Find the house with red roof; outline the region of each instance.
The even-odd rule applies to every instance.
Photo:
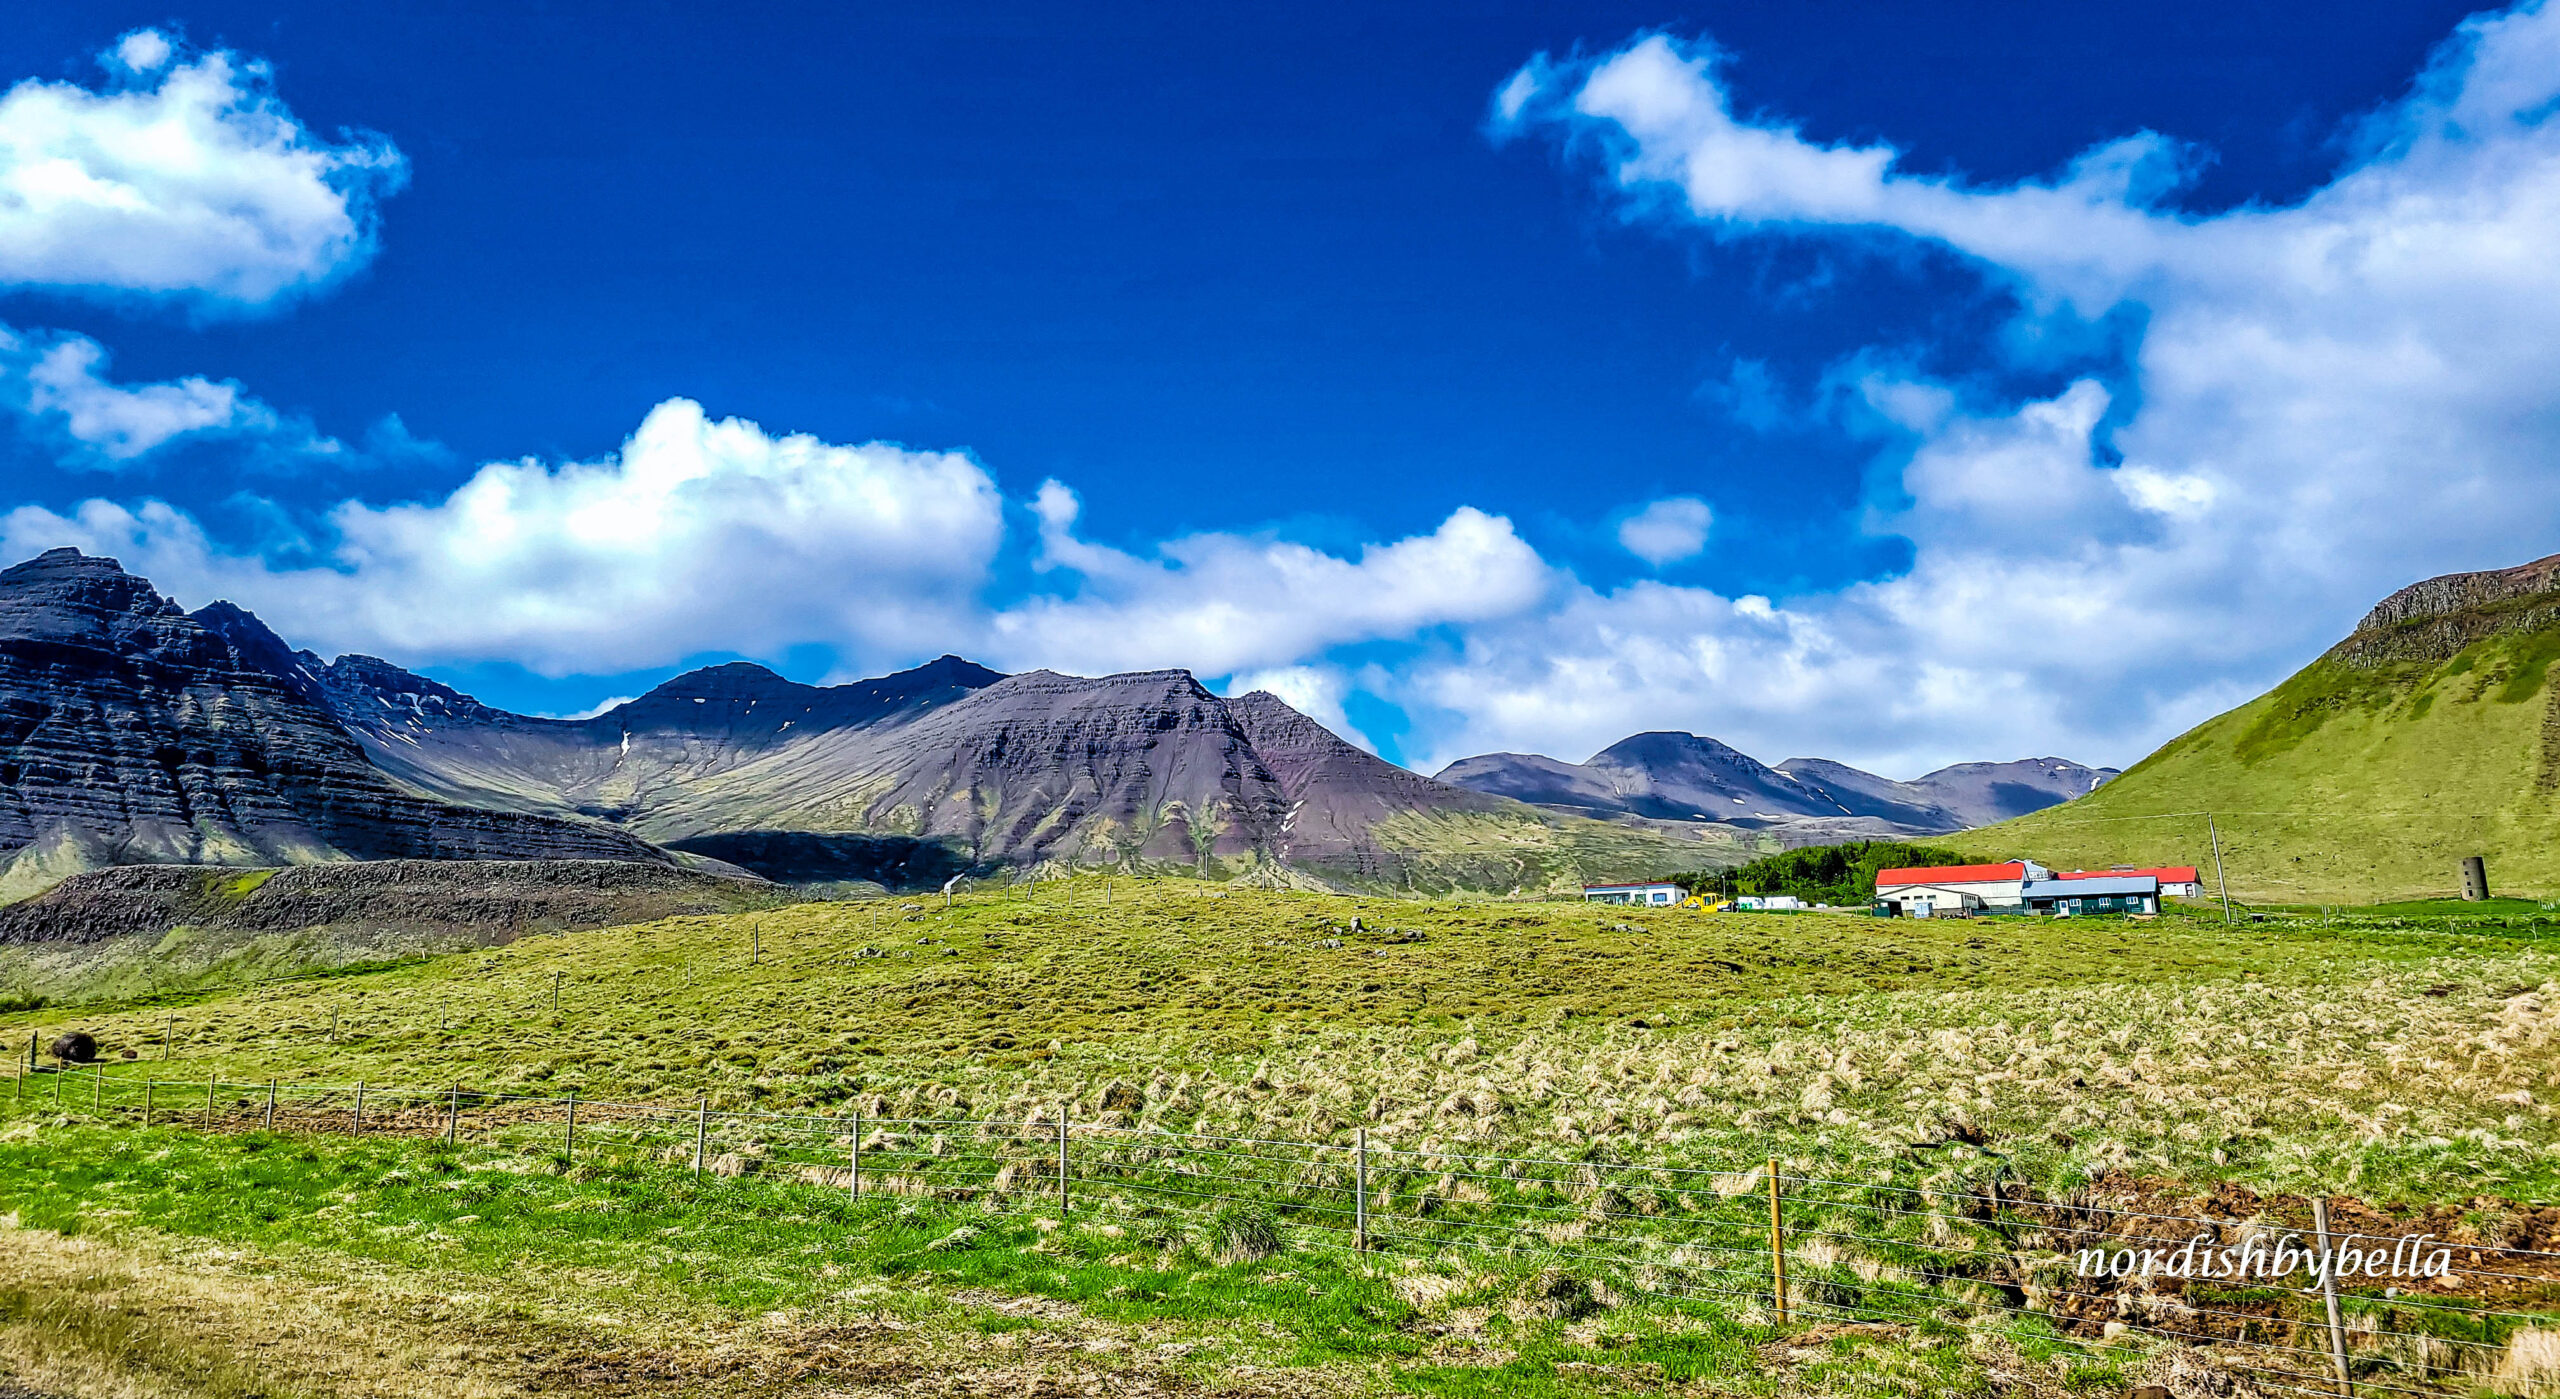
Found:
[[[1914,917],[1959,916],[1974,910],[2023,908],[2023,889],[2029,881],[2053,878],[2051,871],[2031,860],[2021,860],[2006,863],[1885,869],[1878,872],[1876,897],[1879,910],[1894,916]]]

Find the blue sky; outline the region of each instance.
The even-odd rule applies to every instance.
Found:
[[[192,605],[228,593],[318,649],[374,651],[531,712],[579,711],[705,660],[746,654],[810,681],[881,672],[953,649],[1006,668],[1186,665],[1226,688],[1260,683],[1417,766],[1501,746],[1576,758],[1643,727],[1716,733],[1770,759],[1819,752],[1905,775],[1942,761],[2044,754],[2120,763],[2298,666],[2401,581],[2545,554],[2559,375],[2509,356],[2485,376],[2461,361],[2549,329],[2550,43],[2543,13],[2422,5],[2055,7],[1815,4],[1270,10],[1266,7],[675,7],[51,6],[0,33],[0,180],[22,195],[68,169],[113,190],[0,213],[2,543],[114,551]],[[2429,246],[2430,278],[2336,249]],[[198,146],[179,167],[117,138],[145,128]]]

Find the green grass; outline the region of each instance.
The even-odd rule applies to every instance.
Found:
[[[2362,1054],[2353,1025],[2448,1037],[2496,1011],[2503,988],[2543,981],[2547,926],[2448,932],[2423,920],[2283,918],[2224,927],[2217,912],[2144,921],[1725,915],[1529,903],[1416,902],[1119,881],[1107,906],[1099,879],[964,898],[947,913],[929,901],[818,905],[550,937],[363,974],[100,1006],[0,1012],[0,1044],[77,1026],[141,1060],[122,1072],[229,1080],[434,1085],[749,1109],[867,1110],[875,1115],[1018,1115],[1063,1100],[1091,1113],[1115,1083],[1140,1093],[1144,1123],[1344,1141],[1353,1126],[1546,1148],[1614,1138],[1643,1155],[1721,1163],[1761,1156],[1772,1142],[1854,1163],[1896,1159],[1887,1139],[1924,1140],[1935,1118],[1960,1114],[2014,1138],[2011,1156],[2061,1180],[2141,1159],[2200,1177],[2292,1182],[2336,1152],[2377,1164],[2402,1144],[2347,1125],[2395,1090],[2387,1073],[2353,1094],[2307,1093],[2207,1149],[2154,1102],[2108,1100],[2105,1132],[2055,1131],[2052,1119],[2091,1111],[2073,1087],[2161,1058],[2183,1093],[2247,1062],[2279,1075]],[[2325,1006],[2362,1008],[2280,1046],[2262,1024],[2232,1023],[2211,1057],[2180,1048],[2193,1007],[2281,1024]],[[2510,1126],[2486,1079],[2477,1095],[2424,1092],[2445,1133]],[[1973,1082],[1994,1041],[2049,1068],[1986,1091]],[[1983,1048],[1913,1059],[1914,1047],[1951,1035]],[[2527,1153],[2514,1166],[2560,1193],[2542,1154]],[[1816,1112],[1800,1101],[1817,1080],[1838,1104]],[[2437,1178],[2423,1151],[2391,1168]],[[1457,1094],[1481,1109],[1452,1117]]]
[[[2220,1182],[2464,1209],[2493,1229],[2505,1202],[2560,1198],[2560,972],[2549,925],[2501,908],[2497,927],[2380,908],[2223,925],[2217,910],[2138,921],[1732,915],[1487,900],[1401,901],[1145,881],[1088,879],[939,900],[822,904],[570,934],[321,980],[0,1015],[0,1044],[77,1025],[100,1035],[127,1103],[141,1079],[401,1085],[878,1118],[955,1117],[1033,1125],[1063,1102],[1079,1120],[1343,1146],[1364,1129],[1374,1149],[1738,1169],[1774,1156],[1793,1174],[1963,1192],[2021,1185],[2055,1198],[2132,1188],[2203,1195]],[[486,1147],[130,1133],[67,1124],[0,1139],[0,1207],[44,1228],[148,1229],[430,1269],[592,1270],[728,1316],[805,1307],[868,1278],[931,1310],[972,1288],[1056,1299],[1117,1325],[1197,1327],[1216,1364],[1316,1366],[1427,1394],[1607,1392],[1701,1375],[1746,1393],[1764,1365],[1752,1314],[1627,1298],[1580,1319],[1530,1307],[1542,1255],[1426,1248],[1388,1264],[1351,1258],[1283,1199],[1251,1219],[1214,1206],[1041,1229],[1036,1202],[854,1202],[774,1174],[693,1186],[659,1144],[565,1169],[532,1140]],[[1887,1392],[1987,1385],[1981,1348],[1922,1336],[1858,1350],[1800,1388]],[[1427,1167],[1381,1183],[1392,1206],[1458,1227]],[[1611,1222],[1636,1247],[1682,1216],[1638,1206]],[[1852,1299],[1867,1285],[1846,1258],[1802,1279]],[[1545,1201],[1497,1185],[1483,1212]],[[1277,1229],[1283,1252],[1257,1260],[1259,1229]]]
[[[1408,1394],[1565,1396],[1713,1380],[1720,1393],[1774,1392],[1781,1384],[1757,1352],[1774,1333],[1723,1308],[1637,1298],[1605,1311],[1569,1307],[1547,1316],[1531,1303],[1546,1272],[1543,1258],[1494,1260],[1430,1294],[1434,1311],[1475,1306],[1481,1342],[1501,1358],[1490,1367],[1437,1356],[1421,1309],[1406,1295],[1411,1266],[1357,1255],[1259,1219],[1268,1247],[1239,1254],[1228,1246],[1239,1222],[1156,1211],[994,1211],[936,1200],[864,1198],[759,1178],[703,1179],[630,1158],[580,1161],[469,1146],[254,1133],[233,1136],[60,1123],[0,1134],[0,1202],[23,1226],[61,1232],[180,1236],[281,1256],[309,1251],[484,1288],[583,1278],[579,1306],[648,1314],[700,1310],[736,1316],[830,1313],[852,1302],[918,1320],[970,1310],[966,1298],[990,1292],[1069,1303],[1083,1318],[1144,1331],[1205,1374],[1240,1365],[1339,1368]],[[1929,1350],[1923,1368],[1956,1393],[1983,1388],[1978,1356],[1959,1344]],[[2116,1358],[2084,1355],[2029,1328],[2020,1339],[2041,1353],[2072,1355],[2079,1383],[2092,1388],[2121,1382]],[[1855,1346],[1839,1346],[1810,1368],[1855,1379],[1875,1364]],[[991,1333],[1034,1324],[1015,1314],[975,1312],[968,1320]],[[1594,1371],[1637,1377],[1636,1386],[1595,1380]]]

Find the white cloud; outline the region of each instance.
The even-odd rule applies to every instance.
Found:
[[[1637,557],[1657,567],[1695,557],[1704,550],[1713,514],[1704,502],[1694,497],[1674,497],[1654,501],[1621,522],[1616,533],[1621,546]]]
[[[1213,675],[1294,663],[1335,647],[1512,615],[1536,605],[1555,579],[1550,569],[1504,518],[1461,506],[1429,534],[1364,546],[1353,560],[1279,538],[1208,532],[1167,541],[1147,558],[1077,538],[1079,503],[1070,489],[1053,480],[1040,487],[1031,507],[1040,523],[1039,565],[1076,574],[1081,586],[1069,592],[1035,596],[994,617],[991,663],[1098,671],[1180,666]]]
[[[108,375],[110,354],[96,341],[69,332],[17,331],[0,324],[0,413],[15,414],[24,433],[50,452],[54,465],[73,470],[121,470],[145,464],[163,448],[209,441],[234,444],[233,465],[279,473],[323,467],[359,467],[444,459],[443,447],[412,435],[396,413],[375,422],[356,447],[320,432],[307,417],[281,412],[249,393],[236,381],[193,376],[158,382],[119,382]]]
[[[287,636],[323,651],[364,650],[413,664],[505,656],[544,674],[609,673],[671,663],[713,649],[772,656],[807,642],[833,643],[852,655],[927,656],[977,632],[975,597],[1002,536],[1001,500],[989,474],[963,454],[914,452],[888,445],[834,446],[807,436],[773,437],[749,421],[710,421],[696,404],[679,398],[656,407],[617,456],[584,464],[489,463],[442,501],[379,506],[351,500],[330,511],[326,566],[281,568],[221,550],[192,519],[162,503],[86,502],[69,516],[27,506],[0,518],[0,548],[15,558],[63,543],[118,556],[192,604],[223,595],[257,611]]]
[[[120,81],[96,91],[65,82],[22,81],[0,96],[0,285],[176,300],[204,313],[250,311],[321,286],[364,262],[375,247],[375,203],[405,179],[404,159],[385,137],[343,134],[335,143],[307,130],[275,94],[266,65],[226,51],[186,54],[158,30],[129,33],[104,58]]]
[[[580,711],[534,716],[573,722],[596,718],[620,706],[634,702],[637,696],[620,695],[608,697]]]
[[[2465,23],[2403,102],[2372,117],[2334,179],[2297,203],[2197,215],[2163,206],[2191,163],[2174,141],[2146,132],[2092,149],[2052,178],[1995,186],[1905,172],[1893,146],[1817,144],[1784,122],[1736,117],[1713,50],[1653,36],[1586,63],[1532,63],[1503,90],[1519,130],[1544,130],[1606,157],[1606,182],[1630,207],[1717,237],[1899,238],[1949,247],[2020,297],[2022,328],[2133,306],[2141,332],[2114,390],[2092,379],[2025,403],[1981,403],[1962,387],[1843,361],[1860,401],[1906,436],[1868,525],[1916,546],[1905,576],[1785,600],[1764,620],[1707,594],[1645,585],[1605,595],[1580,590],[1540,618],[1472,630],[1447,661],[1406,676],[1415,702],[1440,708],[1431,742],[1445,754],[1540,741],[1568,751],[1634,725],[1695,724],[1759,752],[1815,747],[1892,766],[2048,751],[2120,761],[2309,660],[2385,592],[2428,574],[2512,563],[2560,548],[2560,370],[2547,353],[2560,328],[2560,6],[2530,4]],[[1985,348],[2037,364],[2037,333]]]
[[[175,47],[167,36],[156,30],[147,28],[133,31],[124,36],[111,51],[111,64],[133,74],[142,75],[158,71],[168,63],[175,54]]]
[[[1293,665],[1239,673],[1220,688],[1229,698],[1263,690],[1372,754],[1377,748],[1349,719],[1344,702],[1353,689],[1351,678],[1338,667],[1329,665]]]
[[[0,408],[16,412],[44,438],[55,440],[61,466],[116,468],[175,441],[213,437],[258,439],[269,454],[329,458],[343,455],[341,445],[318,434],[306,421],[290,419],[245,392],[239,383],[191,376],[167,382],[117,383],[106,376],[108,353],[98,342],[79,335],[12,331],[0,325]]]
[[[2021,402],[1930,379],[1884,350],[1843,355],[1818,396],[1893,438],[1864,527],[1912,542],[1906,572],[1821,594],[1735,597],[1653,581],[1595,590],[1540,558],[1505,518],[1461,505],[1430,531],[1334,553],[1267,534],[1221,531],[1120,548],[1085,537],[1074,491],[1050,481],[1031,498],[1030,596],[1000,607],[984,601],[1004,539],[1002,502],[988,473],[963,456],[775,437],[676,400],[653,412],[620,455],[593,463],[492,463],[442,501],[338,507],[319,545],[326,567],[285,568],[226,553],[168,505],[91,502],[64,516],[26,508],[0,519],[0,544],[17,556],[63,542],[119,553],[194,602],[225,593],[265,612],[295,638],[417,662],[508,657],[551,673],[620,671],[718,649],[768,656],[811,642],[836,647],[851,666],[964,649],[998,666],[1098,671],[1177,665],[1277,694],[1335,724],[1354,685],[1409,708],[1420,767],[1495,748],[1585,754],[1642,728],[1694,727],[1769,759],[1820,753],[1904,776],[1952,760],[2052,753],[2115,762],[2258,690],[2338,637],[2376,598],[2419,575],[2514,562],[2560,547],[2560,367],[2560,61],[2560,10],[2529,7],[2467,24],[2402,103],[2374,117],[2334,180],[2293,205],[2193,215],[2161,206],[2186,157],[2155,135],[2100,146],[2051,178],[1995,187],[1903,172],[1891,146],[1820,146],[1780,123],[1736,118],[1706,52],[1651,38],[1588,63],[1532,65],[1496,99],[1518,125],[1609,151],[1608,183],[1630,203],[1716,237],[1904,238],[1946,246],[2019,295],[2021,326],[2071,328],[2075,314],[2129,307],[2140,333],[2124,362]],[[1702,503],[1677,496],[1629,518],[1628,548],[1666,561],[1702,549],[1711,520]],[[92,439],[132,443],[215,412],[214,394],[99,409]],[[2050,373],[2043,335],[2018,333],[1986,348]]]

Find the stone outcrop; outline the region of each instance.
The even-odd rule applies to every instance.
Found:
[[[2369,667],[2406,663],[2435,664],[2492,635],[2542,630],[2560,626],[2560,554],[2506,569],[2441,575],[2404,587],[2381,601],[2324,659],[2352,666]]]

